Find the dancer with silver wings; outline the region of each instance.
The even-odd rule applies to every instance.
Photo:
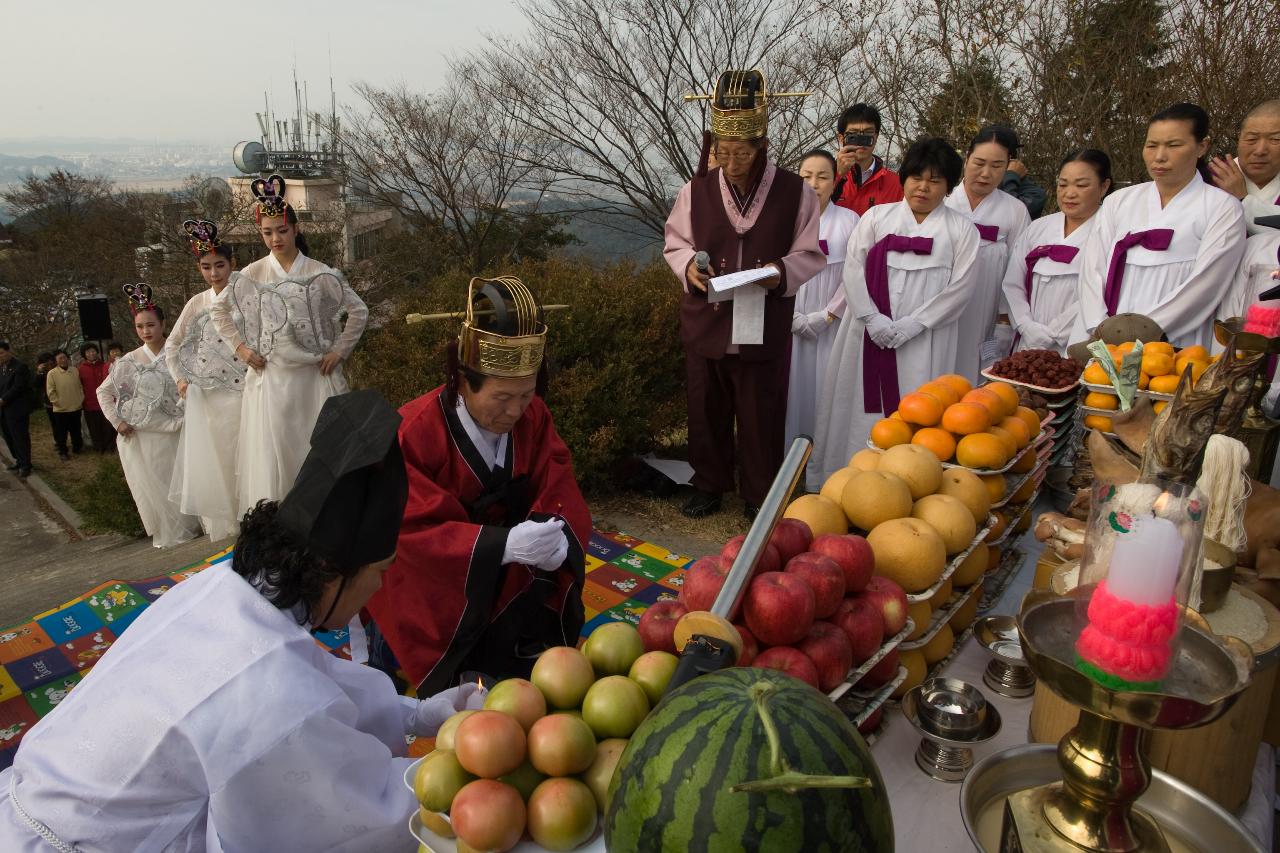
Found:
[[[211,305],[211,315],[221,337],[229,343],[235,355],[250,368],[245,378],[236,466],[238,507],[244,512],[263,499],[279,500],[294,480],[306,455],[306,445],[298,438],[309,434],[326,399],[348,390],[341,365],[357,344],[367,322],[368,309],[339,272],[307,256],[306,238],[299,232],[297,211],[285,199],[286,182],[278,174],[252,182],[259,233],[271,253],[232,276],[225,293]],[[237,327],[234,314],[240,312],[244,326]]]
[[[171,547],[194,538],[200,534],[199,520],[183,513],[168,497],[183,419],[183,403],[166,363],[164,347],[164,313],[153,300],[151,288],[144,284],[124,286],[141,346],[118,359],[112,366],[107,378],[98,388],[97,395],[104,415],[119,435],[117,446],[125,476],[145,529],[157,548]]]
[[[187,220],[183,225],[202,277],[210,288],[195,295],[186,304],[165,343],[166,364],[185,403],[185,420],[179,441],[169,498],[185,513],[199,517],[211,540],[217,541],[236,535],[241,512],[236,491],[236,461],[246,367],[212,321],[211,306],[225,291],[236,265],[232,247],[219,239],[217,225],[205,220]],[[243,318],[233,307],[231,317],[237,329],[243,330]]]

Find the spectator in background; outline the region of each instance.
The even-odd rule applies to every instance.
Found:
[[[0,340],[0,432],[14,461],[7,466],[8,470],[16,471],[19,477],[26,478],[31,472],[31,448],[29,430],[29,416],[37,404],[30,369],[13,356],[8,342]]]
[[[98,386],[106,379],[110,366],[101,359],[98,346],[93,343],[84,343],[80,349],[81,360],[77,369],[84,397],[84,418],[94,449],[101,454],[115,449],[115,431],[104,416],[96,394]]]
[[[84,394],[78,372],[71,369],[69,357],[65,350],[60,349],[55,352],[55,365],[48,372],[46,378],[47,396],[52,408],[55,446],[60,457],[65,461],[69,460],[67,443],[70,436],[71,451],[79,454],[83,449],[81,418]]]
[[[1033,220],[1041,216],[1047,197],[1046,191],[1028,177],[1026,165],[1015,155],[1010,158],[999,188],[1006,193],[1013,196],[1022,202]]]
[[[1247,230],[1250,235],[1266,234],[1273,230],[1254,222],[1259,217],[1280,216],[1280,98],[1260,103],[1245,118],[1238,137],[1236,159],[1218,157],[1209,162],[1209,168],[1215,185],[1242,201]]]
[[[874,151],[881,129],[881,115],[875,107],[859,102],[845,110],[838,122],[836,141],[837,149],[837,182],[832,196],[836,204],[849,209],[861,216],[872,206],[897,202],[903,199],[903,190],[898,175],[887,167]]]
[[[125,350],[122,344],[116,341],[110,341],[107,346],[107,350],[108,356],[107,361],[108,369],[118,359],[124,354]]]
[[[47,416],[52,436],[54,429],[54,421],[52,405],[48,399],[46,381],[48,372],[55,366],[55,360],[52,352],[44,351],[37,355],[34,381],[38,389],[39,397]]]

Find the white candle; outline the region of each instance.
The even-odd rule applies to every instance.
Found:
[[[1117,535],[1106,583],[1111,594],[1139,605],[1165,606],[1174,595],[1184,543],[1176,525],[1169,520],[1153,516],[1143,516],[1135,519],[1133,528],[1129,533]]]

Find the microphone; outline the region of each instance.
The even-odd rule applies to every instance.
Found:
[[[698,272],[704,275],[710,276],[712,271],[710,264],[711,260],[709,254],[705,251],[700,251],[695,254],[694,262]]]

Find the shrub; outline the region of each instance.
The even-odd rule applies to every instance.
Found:
[[[547,400],[560,434],[573,453],[576,473],[583,486],[598,490],[610,487],[610,468],[620,459],[655,448],[662,437],[683,426],[686,414],[683,361],[678,322],[679,288],[667,267],[659,261],[640,266],[626,262],[599,268],[580,260],[555,258],[545,261],[524,263],[508,270],[531,286],[543,304],[569,304],[568,310],[548,312],[549,387]],[[468,275],[455,271],[432,280],[415,296],[397,300],[395,315],[380,329],[367,332],[348,369],[353,386],[377,388],[397,407],[443,382],[446,342],[457,335],[460,320],[404,324],[403,314],[457,311],[464,307]]]
[[[118,458],[114,453],[99,459],[91,477],[74,485],[71,503],[82,518],[83,529],[92,533],[104,533],[111,532],[131,537],[141,537],[146,535]]]

